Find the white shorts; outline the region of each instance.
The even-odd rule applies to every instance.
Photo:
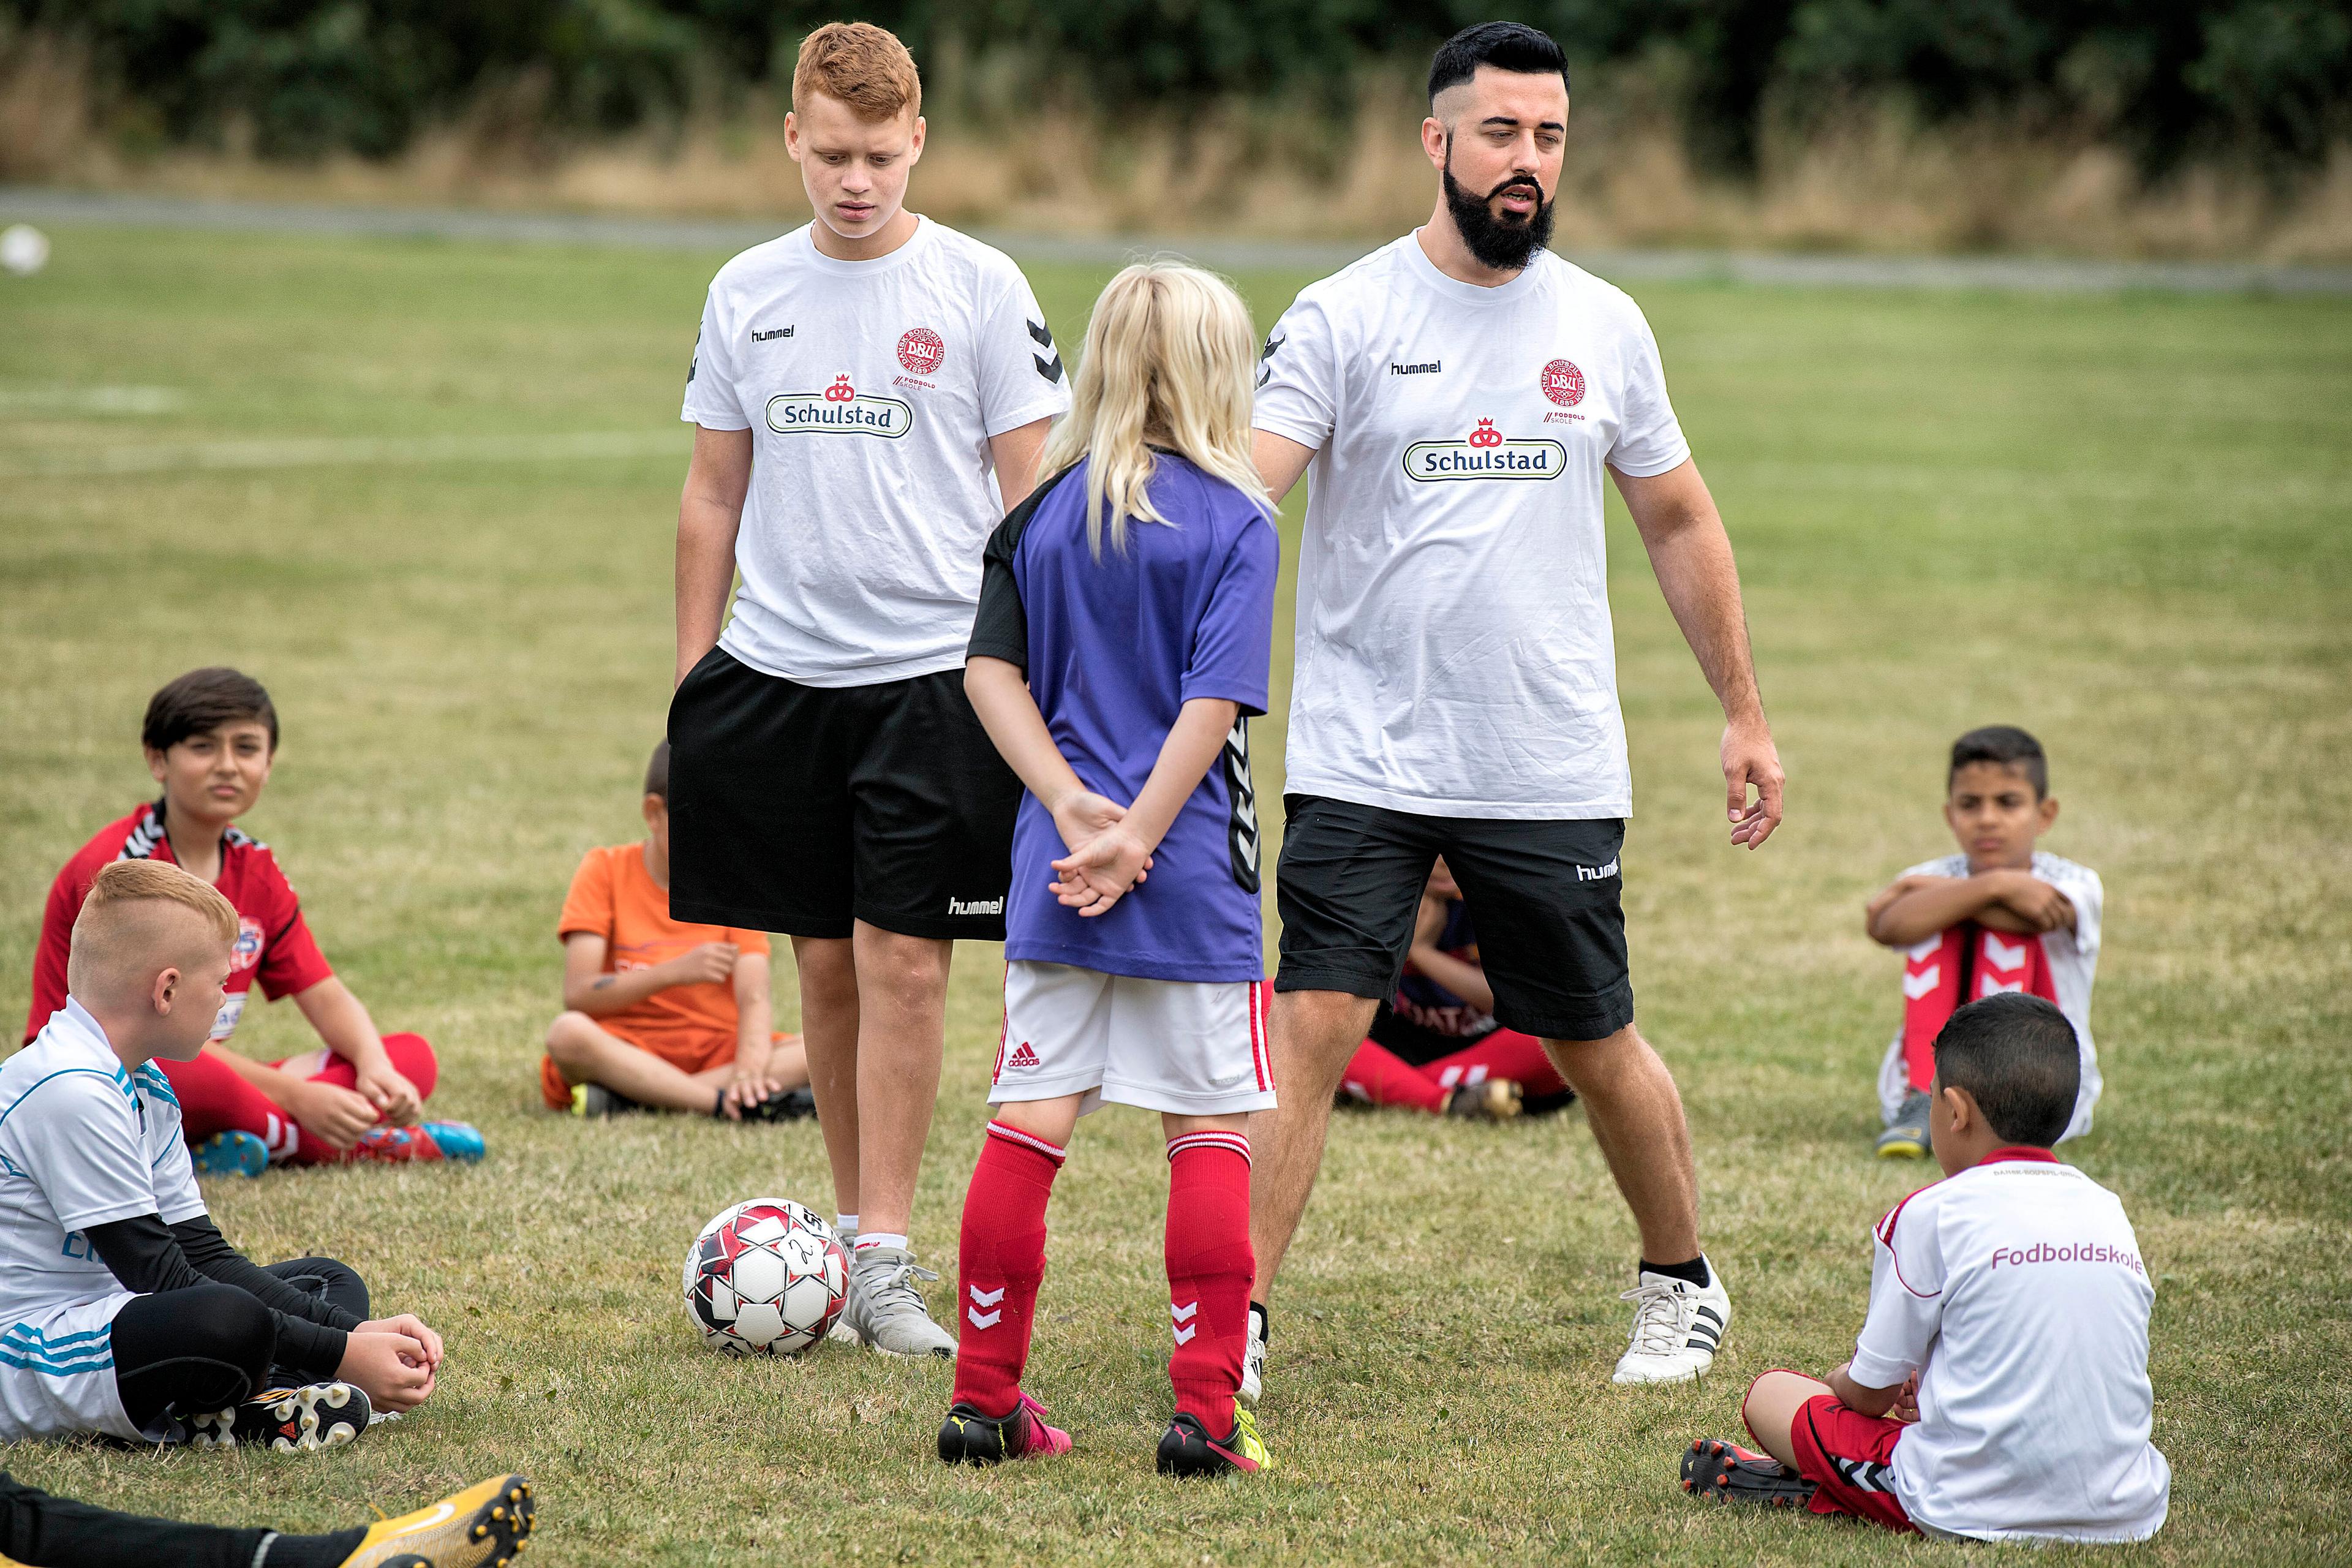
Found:
[[[1083,1093],[1082,1115],[1108,1101],[1182,1115],[1234,1114],[1268,1109],[1276,1103],[1265,1026],[1265,982],[1192,983],[1115,975],[1058,963],[1013,961],[1006,963],[1004,1020],[989,1100],[992,1104],[1040,1100]]]
[[[132,1426],[121,1399],[110,1341],[112,1320],[135,1294],[119,1291],[90,1301],[53,1307],[0,1330],[0,1443],[100,1433],[135,1444],[145,1436]]]

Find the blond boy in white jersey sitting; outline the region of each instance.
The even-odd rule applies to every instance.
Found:
[[[2081,1066],[2073,1026],[2050,1001],[2006,992],[1959,1007],[1937,1038],[1930,1112],[1931,1145],[1947,1178],[1906,1198],[1875,1226],[1870,1309],[1852,1358],[1822,1382],[1788,1371],[1767,1372],[1750,1386],[1741,1414],[1762,1454],[1720,1440],[1695,1441],[1682,1458],[1683,1488],[1697,1495],[1867,1519],[1900,1532],[1985,1540],[2140,1541],[2154,1535],[2168,1516],[2169,1467],[2150,1440],[2153,1398],[2147,1364],[2153,1286],[2118,1198],[2051,1153],[2074,1111]]]

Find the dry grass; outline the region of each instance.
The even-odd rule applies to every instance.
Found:
[[[1803,136],[1769,137],[1758,181],[1736,182],[1704,175],[1639,78],[1602,76],[1579,100],[1560,229],[1572,247],[1675,247],[1918,253],[2001,251],[2107,257],[2251,258],[2282,262],[2352,261],[2352,146],[2283,194],[2232,164],[2202,163],[2149,188],[2119,149],[2093,138],[1999,120],[1924,130],[1893,110],[1857,109]],[[808,210],[773,102],[759,93],[731,114],[610,140],[562,140],[539,132],[527,87],[488,99],[388,162],[337,155],[307,164],[264,163],[233,150],[140,148],[100,131],[80,59],[68,48],[36,33],[0,51],[0,178],[219,197],[804,220]],[[946,221],[1017,231],[1093,235],[1212,233],[1293,239],[1384,239],[1426,217],[1431,179],[1416,137],[1422,105],[1405,83],[1368,79],[1349,132],[1307,111],[1223,108],[1186,120],[1120,120],[1049,108],[984,116],[938,114],[923,185],[932,212]]]

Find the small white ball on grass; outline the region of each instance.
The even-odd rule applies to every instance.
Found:
[[[29,276],[40,272],[50,257],[50,242],[43,232],[30,225],[17,224],[0,231],[0,268],[16,276]]]

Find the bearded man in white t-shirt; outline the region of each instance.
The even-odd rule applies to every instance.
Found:
[[[845,1231],[856,1236],[845,1331],[889,1354],[952,1356],[955,1342],[926,1314],[908,1236],[916,1179],[940,1077],[946,984],[954,939],[1001,940],[1019,785],[978,723],[961,688],[988,533],[1029,489],[1049,421],[1068,406],[1063,366],[1043,313],[1019,268],[1003,254],[905,209],[908,177],[925,143],[916,66],[898,38],[863,22],[820,27],[800,49],[785,134],[816,215],[810,226],[735,257],[711,283],[682,413],[698,430],[680,510],[677,566],[677,687],[669,716],[672,918],[788,933],[794,946],[809,1068]],[[752,1105],[775,1086],[735,1085]]]
[[[1729,1318],[1728,1296],[1701,1251],[1688,1134],[1673,1077],[1635,1028],[1622,915],[1620,851],[1632,798],[1607,595],[1601,481],[1605,471],[1625,500],[1673,612],[1727,715],[1721,752],[1733,844],[1759,847],[1780,821],[1782,776],[1755,682],[1731,546],[1673,415],[1654,337],[1630,298],[1546,250],[1570,106],[1564,57],[1550,37],[1520,24],[1488,23],[1456,35],[1435,57],[1422,139],[1443,187],[1429,224],[1300,294],[1267,340],[1255,413],[1257,466],[1276,497],[1311,476],[1300,563],[1285,835],[1276,885],[1284,933],[1270,1035],[1281,1108],[1257,1118],[1253,1214],[1257,1279],[1245,1391],[1262,1387],[1266,1296],[1318,1169],[1334,1091],[1380,1001],[1394,994],[1432,862],[1442,854],[1476,916],[1497,1019],[1539,1038],[1579,1098],[1641,1232],[1633,1333],[1613,1376],[1622,1383],[1680,1382],[1707,1370]]]

